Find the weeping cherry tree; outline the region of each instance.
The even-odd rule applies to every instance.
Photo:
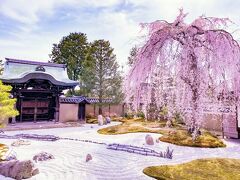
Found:
[[[231,21],[226,18],[218,18],[201,16],[189,24],[183,22],[186,16],[181,9],[179,14],[174,22],[170,23],[164,20],[160,20],[150,23],[141,24],[142,27],[148,30],[148,34],[146,40],[143,45],[139,48],[136,61],[130,70],[126,78],[125,84],[126,100],[133,95],[139,93],[141,83],[148,82],[151,84],[151,78],[160,64],[166,64],[170,73],[171,73],[175,83],[176,104],[167,108],[172,113],[177,110],[189,110],[188,114],[185,118],[191,134],[196,138],[202,121],[202,109],[206,100],[210,93],[216,95],[222,90],[229,91],[230,89],[238,92],[238,86],[240,49],[238,42],[225,29]],[[157,101],[161,103],[162,94],[160,94]],[[137,107],[138,100],[136,98],[135,107]]]

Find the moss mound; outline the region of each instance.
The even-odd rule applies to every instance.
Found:
[[[193,180],[191,179],[198,180],[213,179],[220,180],[239,180],[240,178],[240,171],[239,173],[240,165],[240,160],[234,159],[225,159],[216,158],[212,159],[200,159],[192,161],[191,162],[178,165],[174,165],[154,166],[148,167],[143,170],[144,174],[145,174],[156,179],[163,180],[177,179],[180,180]]]
[[[121,124],[113,126],[112,126],[98,130],[98,133],[108,135],[113,135],[131,133],[141,132],[158,133],[163,133],[164,131],[155,128],[165,127],[165,122],[159,123],[160,122],[150,121],[145,121],[144,119],[138,118],[136,119],[123,119],[119,121],[123,123]]]
[[[151,131],[143,127],[135,126],[130,126],[126,127],[126,126],[117,125],[115,126],[109,127],[98,130],[98,133],[103,134],[109,135],[124,134],[129,133],[144,132],[149,132]],[[156,131],[152,131],[150,132],[154,132]]]
[[[205,131],[198,137],[196,141],[192,141],[192,139],[191,135],[188,134],[186,130],[178,130],[176,131],[169,131],[169,133],[165,133],[162,137],[159,138],[161,141],[170,143],[182,146],[201,147],[211,148],[222,147],[226,147],[222,140],[219,139],[215,136],[210,133]]]
[[[187,132],[184,128],[176,126],[174,128],[170,129],[164,128],[166,122],[164,121],[160,122],[156,121],[146,121],[143,119],[123,119],[121,120],[122,124],[101,129],[98,130],[98,133],[108,135],[113,135],[131,133],[143,132],[148,133],[158,133],[164,135],[158,139],[162,140],[161,141],[170,143],[182,146],[199,147],[215,148],[218,147],[226,147],[226,145],[219,139],[215,136],[214,136],[210,133],[205,131],[194,143],[192,140],[192,138]]]

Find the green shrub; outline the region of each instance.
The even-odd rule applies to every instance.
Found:
[[[181,124],[185,125],[185,123],[181,114],[182,113],[177,112],[173,115],[175,116],[173,117],[176,124]]]
[[[167,118],[168,113],[168,109],[167,106],[162,106],[159,113],[160,120],[166,120]]]
[[[127,112],[126,114],[125,112],[125,116],[124,114],[125,118],[129,119],[133,119],[134,117],[134,113],[132,112]]]
[[[137,117],[145,119],[145,115],[142,111],[138,111],[137,113]]]

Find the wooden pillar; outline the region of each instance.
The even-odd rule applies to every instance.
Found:
[[[59,96],[57,93],[55,100],[56,104],[55,111],[55,122],[58,122],[59,120]]]
[[[19,111],[20,115],[20,122],[22,122],[22,101],[23,101],[21,97],[19,97],[20,101],[20,113]]]
[[[13,116],[12,118],[12,122],[10,123],[15,124],[16,122],[16,116]],[[14,105],[14,109],[16,109],[16,105],[17,101]],[[16,96],[13,96],[13,98],[16,98]]]
[[[83,119],[86,123],[86,104],[84,104],[84,112]]]
[[[96,115],[96,106],[94,102],[94,118]]]
[[[81,122],[83,118],[83,113],[82,104],[80,102],[78,105],[78,118]]]
[[[82,103],[79,104],[80,112],[80,119],[81,121],[85,121],[86,119],[85,120],[86,116],[85,118],[86,110],[86,104]]]
[[[110,110],[111,108],[109,103],[109,105],[109,118],[110,116]]]
[[[34,123],[38,122],[37,121],[37,99],[35,97],[34,102]]]

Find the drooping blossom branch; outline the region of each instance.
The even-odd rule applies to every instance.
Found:
[[[136,97],[134,103],[134,108],[138,108],[139,96],[139,92],[141,92],[141,84],[146,83],[153,84],[153,74],[157,71],[163,71],[164,73],[161,78],[170,74],[174,81],[175,87],[174,91],[176,98],[175,104],[169,111],[177,110],[181,111],[188,108],[190,112],[186,118],[187,123],[192,133],[197,132],[200,127],[203,103],[209,95],[210,89],[215,95],[222,91],[234,91],[239,94],[239,64],[240,50],[239,43],[234,39],[232,35],[225,30],[230,20],[226,18],[217,18],[201,16],[189,24],[185,23],[183,19],[187,16],[182,9],[174,22],[170,23],[166,21],[157,21],[150,23],[141,24],[143,28],[147,28],[148,32],[147,39],[143,46],[138,49],[137,59],[127,75],[125,83],[126,101],[132,96]],[[163,95],[165,93],[155,93],[158,102],[157,106],[161,106]],[[167,66],[167,71],[160,68],[162,64]],[[165,88],[167,92],[170,88]],[[150,96],[146,94],[144,96]]]

